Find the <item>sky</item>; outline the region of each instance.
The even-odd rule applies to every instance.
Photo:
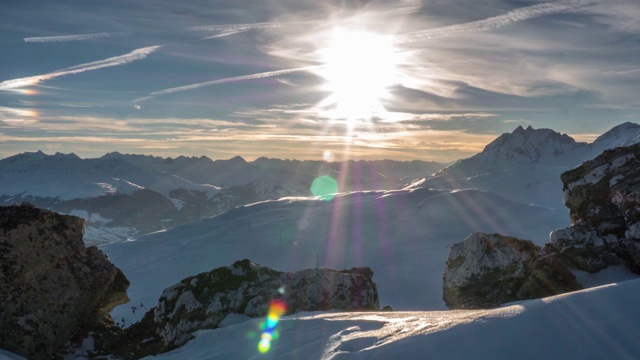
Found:
[[[338,160],[351,159],[381,159],[449,161],[472,156],[498,136],[519,126],[553,129],[587,142],[614,126],[627,121],[640,122],[640,4],[635,0],[566,0],[547,2],[532,0],[445,0],[359,1],[245,0],[241,1],[201,0],[114,0],[106,2],[71,0],[4,0],[0,22],[0,158],[26,151],[75,153],[82,157],[98,157],[110,151],[171,157],[182,155],[226,159],[239,155],[250,161],[259,157]]]

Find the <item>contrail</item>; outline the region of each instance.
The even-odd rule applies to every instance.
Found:
[[[189,85],[167,89],[159,91],[153,92],[149,95],[154,96],[189,90],[200,88],[202,87],[215,85],[232,82],[265,78],[270,77],[278,76],[291,73],[311,70],[323,67],[323,65],[315,65],[317,66],[312,66],[279,70],[260,73],[227,78],[205,82]]]
[[[55,71],[51,73],[43,74],[29,77],[7,80],[0,83],[0,90],[11,89],[34,85],[40,82],[52,79],[61,76],[79,73],[87,71],[96,70],[102,68],[122,65],[143,59],[155,51],[162,46],[152,46],[138,49],[126,54],[98,61],[83,64]]]
[[[202,39],[205,40],[219,38],[237,34],[240,33],[248,31],[250,29],[244,29],[240,30],[237,29],[233,30],[223,30],[218,33],[214,35],[208,36]]]
[[[569,12],[588,5],[601,2],[600,0],[571,0],[557,3],[544,3],[517,9],[498,16],[472,22],[444,27],[413,32],[398,36],[395,41],[397,43],[406,43],[424,40],[442,38],[472,32],[486,31],[500,28],[517,22],[539,17],[558,13]]]
[[[285,24],[268,22],[261,23],[232,24],[211,25],[203,26],[196,26],[187,28],[190,31],[219,31],[223,32],[230,31],[243,31],[257,29],[280,28],[285,26]]]
[[[125,33],[116,33],[104,32],[102,33],[96,33],[73,35],[59,36],[37,37],[31,37],[22,39],[26,42],[59,42],[78,41],[99,39],[103,38],[107,38],[115,36],[121,36]]]

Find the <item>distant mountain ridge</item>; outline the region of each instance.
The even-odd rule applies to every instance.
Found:
[[[335,162],[264,159],[248,162],[239,156],[226,160],[212,160],[204,156],[168,158],[112,152],[99,158],[83,159],[72,153],[48,155],[38,151],[19,154],[0,160],[0,203],[8,205],[25,201],[63,213],[81,216],[87,223],[87,239],[108,242],[193,221],[218,214],[241,205],[287,196],[311,196],[310,187],[313,179],[321,175],[329,175],[340,181],[340,191],[390,189],[399,188],[410,179],[442,169],[444,164],[432,162],[400,162],[391,160]]]
[[[640,125],[627,122],[613,128],[597,138],[593,143],[578,142],[566,134],[562,134],[550,129],[535,129],[530,126],[525,129],[520,126],[510,133],[504,133],[485,147],[483,151],[469,158],[460,160],[432,176],[425,177],[410,184],[407,188],[426,187],[445,189],[457,189],[474,188],[499,194],[512,200],[563,209],[561,190],[560,174],[593,158],[608,149],[640,142]]]

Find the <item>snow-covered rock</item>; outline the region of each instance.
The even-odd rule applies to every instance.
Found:
[[[242,314],[252,317],[263,316],[268,313],[270,303],[275,299],[283,300],[287,307],[287,314],[303,311],[314,311],[334,309],[341,310],[378,310],[379,304],[377,289],[372,279],[373,273],[369,268],[356,268],[340,271],[323,268],[309,269],[292,272],[282,272],[261,266],[245,259],[227,267],[218,268],[211,271],[186,278],[179,283],[164,290],[156,307],[148,312],[140,323],[132,326],[132,331],[140,335],[140,329],[154,329],[155,333],[145,335],[159,338],[163,345],[163,349],[170,349],[183,344],[194,336],[191,334],[198,330],[216,328],[225,317],[231,313]]]
[[[38,209],[29,205],[0,207],[0,347],[31,359],[49,359],[53,353],[81,328],[85,330],[113,323],[108,313],[116,306],[128,301],[126,290],[129,283],[121,271],[96,247],[85,248],[83,240],[83,220],[77,217],[61,215],[51,211]]]

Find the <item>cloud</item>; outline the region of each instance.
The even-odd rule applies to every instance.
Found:
[[[242,31],[258,29],[280,28],[286,26],[287,24],[280,23],[274,22],[264,22],[262,23],[233,24],[208,25],[202,26],[194,26],[187,29],[190,31],[205,31],[209,32],[214,31],[224,32],[229,31]]]
[[[26,42],[38,42],[42,43],[57,42],[80,41],[100,39],[103,38],[108,38],[116,36],[122,36],[126,33],[114,32],[103,32],[101,33],[94,33],[73,35],[59,36],[35,37],[30,37],[22,39]]]
[[[501,15],[496,16],[481,20],[433,29],[422,30],[401,35],[396,38],[396,43],[400,44],[460,35],[472,32],[487,31],[497,29],[517,22],[554,14],[574,11],[582,7],[595,4],[602,2],[602,0],[571,0],[558,2],[538,4],[513,10]]]
[[[171,88],[150,93],[151,96],[157,96],[176,92],[189,90],[226,83],[240,81],[251,80],[272,77],[279,76],[291,73],[314,70],[322,66],[309,66],[305,67],[294,68],[272,71],[227,78],[204,82],[184,86]]]
[[[205,37],[202,39],[205,40],[219,38],[237,34],[242,33],[248,31],[248,29],[239,30],[235,29],[233,30],[223,30],[218,33],[217,34]]]
[[[216,32],[216,34],[203,38],[204,40],[224,37],[241,33],[251,30],[260,30],[277,28],[281,28],[292,24],[272,22],[264,22],[260,23],[232,24],[209,25],[188,27],[188,30],[194,32]]]
[[[158,49],[163,46],[151,46],[134,50],[130,53],[101,60],[70,67],[55,71],[51,73],[22,78],[7,80],[0,82],[0,90],[13,89],[22,87],[35,85],[43,81],[46,81],[57,77],[79,73],[87,71],[95,70],[107,67],[117,66],[126,64],[143,59]]]

